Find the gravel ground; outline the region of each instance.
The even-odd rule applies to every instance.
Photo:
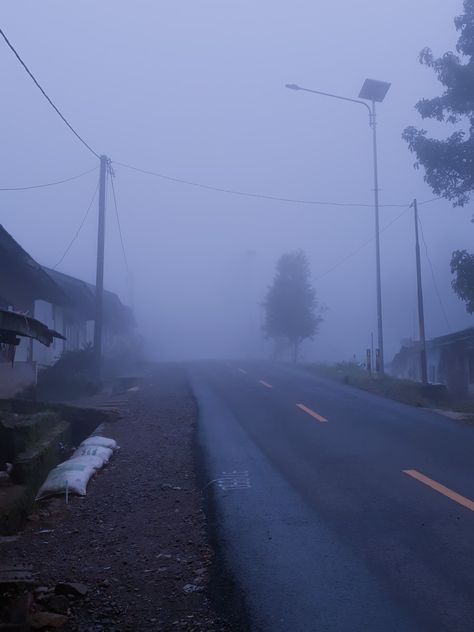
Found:
[[[90,483],[87,496],[83,499],[74,497],[66,507],[64,499],[55,499],[35,510],[17,541],[0,544],[1,561],[30,562],[39,574],[39,583],[52,588],[60,581],[79,582],[88,587],[86,598],[72,600],[69,619],[62,629],[70,632],[102,631],[183,630],[228,631],[246,629],[241,625],[231,623],[216,612],[209,585],[216,586],[216,567],[207,529],[194,451],[194,434],[197,412],[183,369],[176,366],[157,368],[149,378],[145,378],[139,390],[119,398],[128,400],[123,406],[121,419],[106,426],[104,434],[115,438],[121,447],[112,460]]]

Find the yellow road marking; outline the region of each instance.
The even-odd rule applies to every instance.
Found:
[[[247,373],[244,369],[240,368],[238,370],[243,374],[247,374]]]
[[[274,388],[273,387],[272,385],[268,383],[263,380],[259,380],[261,384],[270,389]]]
[[[431,488],[472,511],[474,511],[474,501],[471,500],[453,491],[441,484],[435,481],[415,470],[403,470],[404,473],[412,477]]]
[[[320,422],[323,423],[328,421],[327,419],[319,415],[319,414],[307,407],[302,404],[296,404],[296,406]]]

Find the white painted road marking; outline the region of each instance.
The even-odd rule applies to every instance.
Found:
[[[220,489],[225,490],[248,489],[251,487],[248,471],[234,471],[230,472],[222,472],[221,476],[215,480]]]

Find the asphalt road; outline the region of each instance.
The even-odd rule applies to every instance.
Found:
[[[474,631],[474,428],[430,412],[413,408],[335,383],[296,368],[256,363],[228,364],[215,362],[191,365],[190,376],[200,413],[199,440],[203,450],[209,484],[214,494],[221,550],[246,598],[253,630],[304,632],[326,630],[342,632]]]

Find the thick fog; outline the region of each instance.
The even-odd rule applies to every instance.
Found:
[[[284,88],[286,82],[356,98],[366,76],[393,83],[378,111],[381,204],[402,204],[434,198],[401,137],[403,128],[414,123],[444,137],[450,128],[422,122],[413,106],[418,99],[438,94],[441,88],[430,71],[418,63],[419,50],[430,45],[437,55],[454,49],[457,38],[452,19],[462,11],[462,1],[314,0],[162,1],[84,0],[80,2],[3,0],[2,27],[62,111],[93,148],[114,160],[177,178],[227,189],[307,200],[372,204],[373,198],[371,138],[366,111],[358,106]],[[374,241],[373,208],[307,205],[231,195],[141,174],[114,164],[119,211],[132,279],[124,264],[111,196],[107,206],[106,286],[134,305],[137,321],[153,356],[166,359],[255,355],[266,350],[260,334],[262,314],[259,306],[281,253],[300,248],[308,254],[319,299],[327,308],[320,334],[304,348],[304,357],[326,361],[361,357],[376,329]],[[78,141],[54,113],[2,41],[0,48],[2,75],[2,187],[30,185],[66,178],[96,166],[98,162]],[[1,194],[0,222],[41,264],[55,266],[75,233],[95,191],[99,171],[57,187]],[[472,207],[454,209],[444,200],[420,207],[421,221],[448,323],[442,311],[423,247],[423,269],[427,334],[431,337],[471,325],[471,319],[451,290],[449,264],[452,251],[473,244]],[[386,358],[389,362],[402,339],[416,336],[416,294],[413,215],[409,209],[381,234],[382,280]],[[59,269],[93,282],[95,278],[97,203]],[[388,206],[380,210],[383,228],[406,209]]]

